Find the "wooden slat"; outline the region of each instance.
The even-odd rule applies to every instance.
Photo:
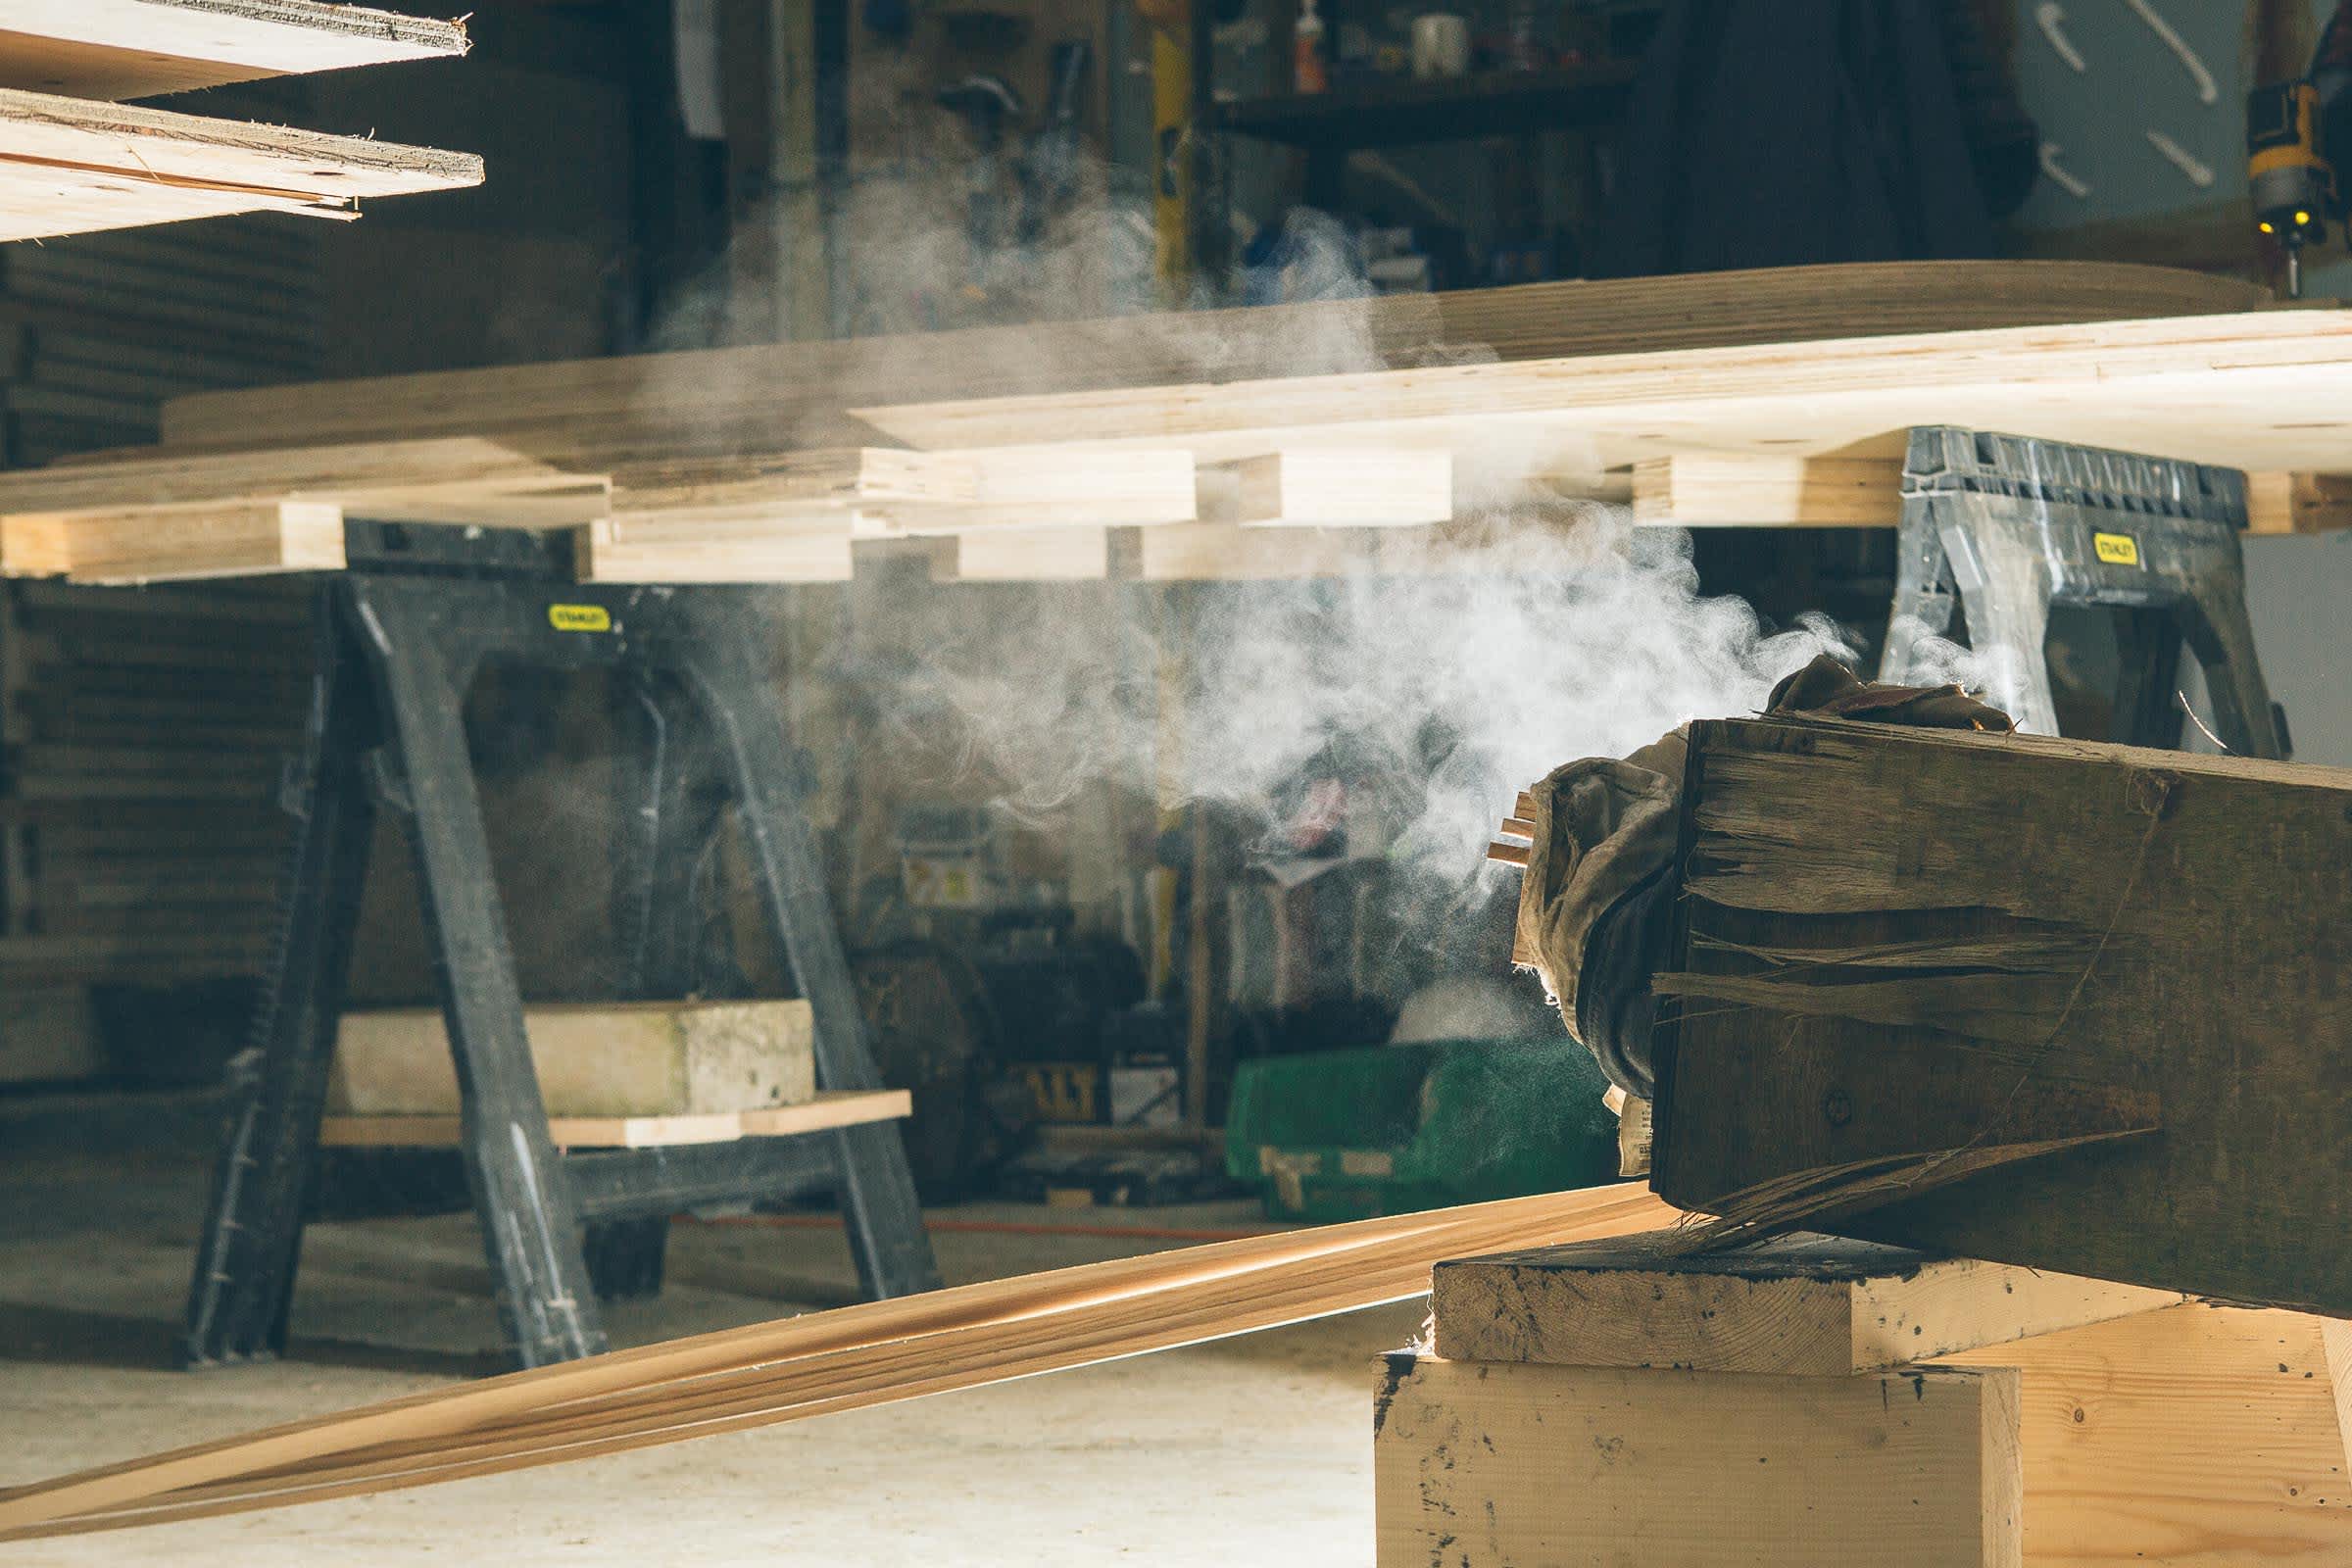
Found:
[[[930,1293],[566,1363],[210,1444],[0,1494],[0,1541],[122,1526],[374,1492],[618,1451],[959,1389],[1261,1329],[1420,1295],[1438,1258],[1650,1228],[1673,1214],[1638,1188],[1607,1187],[1243,1240]]]
[[[284,501],[223,507],[144,510],[113,514],[80,514],[59,520],[65,533],[64,555],[68,578],[74,582],[105,585],[340,569],[345,565],[343,510],[326,502]]]
[[[480,183],[483,169],[477,157],[387,143],[0,88],[0,239],[24,239],[258,211],[347,211],[356,199],[458,188]]]
[[[582,580],[600,582],[728,583],[845,581],[853,576],[852,536],[846,518],[838,523],[788,532],[771,527],[745,538],[741,529],[717,530],[706,536],[665,537],[650,544],[616,538],[610,522],[597,522],[575,531],[575,563]]]
[[[1636,522],[1681,526],[1758,525],[1828,527],[1894,527],[1901,521],[1901,460],[1866,458],[1788,458],[1683,454],[1637,463],[1633,470],[1633,506]]]
[[[1406,448],[1302,448],[1238,460],[1201,473],[1202,518],[1253,526],[1297,526],[1319,527],[1423,525],[1447,521],[1453,514],[1453,460],[1449,451]]]
[[[911,1097],[906,1090],[822,1092],[807,1103],[740,1112],[626,1117],[550,1117],[549,1138],[559,1148],[643,1148],[730,1142],[749,1137],[787,1136],[905,1117],[911,1114]],[[320,1143],[328,1147],[457,1147],[462,1141],[461,1118],[455,1115],[327,1115],[321,1122]]]
[[[468,46],[464,24],[407,17],[369,8],[313,0],[12,0],[0,17],[0,88],[29,89],[84,98],[139,98],[265,77],[464,54]]]

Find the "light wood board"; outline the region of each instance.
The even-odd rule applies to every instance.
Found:
[[[208,1444],[0,1494],[0,1541],[116,1528],[390,1490],[641,1447],[970,1387],[1282,1325],[1421,1295],[1438,1258],[1655,1228],[1675,1214],[1638,1187],[1616,1186],[1258,1237],[916,1295],[541,1368]]]
[[[1486,362],[1502,365],[1722,347],[2259,310],[2270,297],[2252,284],[2177,270],[2102,263],[1886,263],[1601,282],[1552,283],[1454,294],[972,329],[915,336],[821,341],[400,376],[190,396],[166,406],[163,434],[170,444],[312,444],[502,432],[540,457],[589,456],[599,466],[636,457],[873,444],[877,429],[846,412],[859,407],[1049,393],[1088,394],[1153,385],[1181,389]],[[1030,443],[1059,443],[1089,432],[1048,420],[1031,422]],[[957,444],[924,436],[906,443],[928,448]]]
[[[550,1116],[549,1139],[558,1148],[645,1148],[732,1142],[743,1138],[790,1136],[910,1116],[911,1101],[907,1090],[820,1092],[805,1103],[733,1112],[646,1116]],[[456,1115],[327,1115],[321,1120],[320,1145],[327,1147],[457,1147],[462,1141],[462,1119]]]
[[[472,155],[9,89],[0,89],[0,240],[18,240],[260,211],[351,215],[360,199],[462,188],[481,183],[482,164]]]
[[[408,17],[370,8],[317,0],[13,0],[0,10],[0,86],[95,99],[139,98],[265,77],[461,55],[468,48],[465,24]]]

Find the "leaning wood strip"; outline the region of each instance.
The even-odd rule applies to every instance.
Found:
[[[730,1142],[748,1137],[792,1136],[911,1115],[910,1092],[903,1090],[822,1092],[805,1103],[731,1112],[634,1116],[559,1116],[549,1118],[549,1138],[557,1148],[647,1148]],[[324,1147],[457,1147],[462,1143],[461,1118],[456,1115],[416,1114],[371,1114],[322,1117],[319,1142]]]
[[[1422,1294],[1438,1258],[1656,1228],[1677,1214],[1639,1187],[1609,1187],[1257,1238],[932,1293],[597,1357],[179,1450],[0,1494],[0,1540],[236,1511],[517,1468],[980,1385],[1343,1312]]]

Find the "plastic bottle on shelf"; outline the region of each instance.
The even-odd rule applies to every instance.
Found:
[[[1295,90],[1300,93],[1321,93],[1328,90],[1328,75],[1321,46],[1326,25],[1316,12],[1316,0],[1302,0],[1301,12],[1295,25]]]

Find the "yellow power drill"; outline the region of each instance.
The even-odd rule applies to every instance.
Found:
[[[2278,241],[2284,254],[2287,296],[2300,298],[2302,252],[2307,245],[2326,244],[2329,223],[2343,220],[2346,213],[2330,149],[2352,149],[2352,0],[2342,0],[2324,32],[2305,77],[2255,88],[2247,99],[2248,188],[2259,232]]]

